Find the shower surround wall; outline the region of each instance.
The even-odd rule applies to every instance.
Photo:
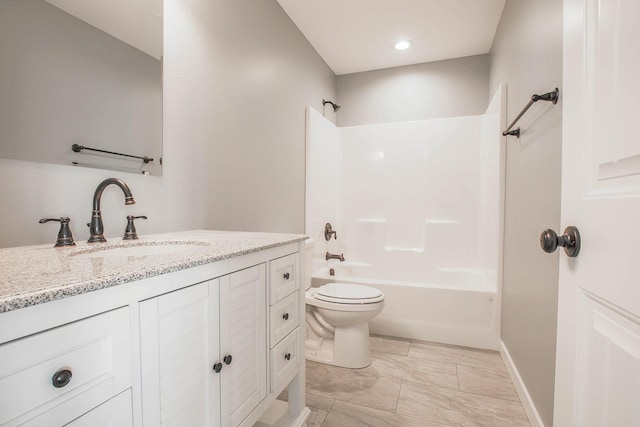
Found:
[[[317,285],[331,280],[368,284],[382,289],[386,296],[386,308],[370,324],[371,330],[377,333],[494,349],[499,348],[500,302],[503,146],[499,130],[504,119],[501,88],[497,93],[485,115],[448,118],[398,123],[337,128],[312,109],[308,111],[307,184],[307,233],[316,239],[313,276]],[[327,242],[323,235],[324,225],[328,220],[338,232],[338,239]],[[346,262],[325,261],[324,255],[326,251],[345,254]],[[335,276],[326,275],[330,267],[336,271]]]

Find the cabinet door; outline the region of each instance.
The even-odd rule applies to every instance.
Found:
[[[218,426],[220,421],[220,377],[211,370],[219,354],[218,326],[219,316],[218,282],[214,280],[169,293],[140,303],[142,391],[143,415],[143,425],[156,427],[161,425],[182,426]]]
[[[221,373],[222,381],[222,426],[237,426],[266,396],[267,385],[266,290],[266,266],[262,264],[220,278],[220,295],[221,305],[220,309],[221,359],[227,356],[232,356],[231,363],[224,366]]]

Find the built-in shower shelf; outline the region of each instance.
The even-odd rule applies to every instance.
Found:
[[[481,276],[487,274],[487,270],[472,268],[451,268],[443,267],[441,268],[437,268],[438,271],[446,272],[461,273],[472,275],[476,275]]]
[[[386,219],[384,218],[359,218],[361,219],[356,219],[356,222],[373,223],[386,223]]]
[[[384,250],[386,251],[393,252],[391,251],[400,252],[408,252],[423,253],[424,251],[424,247],[402,247],[388,246],[384,246]]]
[[[425,224],[456,224],[460,221],[457,220],[445,219],[425,219]]]

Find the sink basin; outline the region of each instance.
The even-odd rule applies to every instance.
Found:
[[[184,254],[189,252],[201,250],[209,245],[202,242],[145,242],[140,244],[126,245],[119,244],[100,247],[93,247],[77,252],[70,254],[74,259],[92,258],[106,258],[137,257],[173,254]]]

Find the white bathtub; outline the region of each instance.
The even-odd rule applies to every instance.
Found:
[[[364,277],[353,276],[354,272],[362,272],[358,263],[345,263],[332,265],[335,271],[335,276],[330,276],[327,266],[312,273],[312,286],[319,286],[332,282],[356,283],[378,288],[385,294],[385,307],[381,313],[370,322],[370,333],[407,338],[495,350],[499,349],[500,319],[500,302],[498,298],[496,275],[472,270],[444,270],[436,275],[437,279],[434,283],[424,283],[373,279]]]

